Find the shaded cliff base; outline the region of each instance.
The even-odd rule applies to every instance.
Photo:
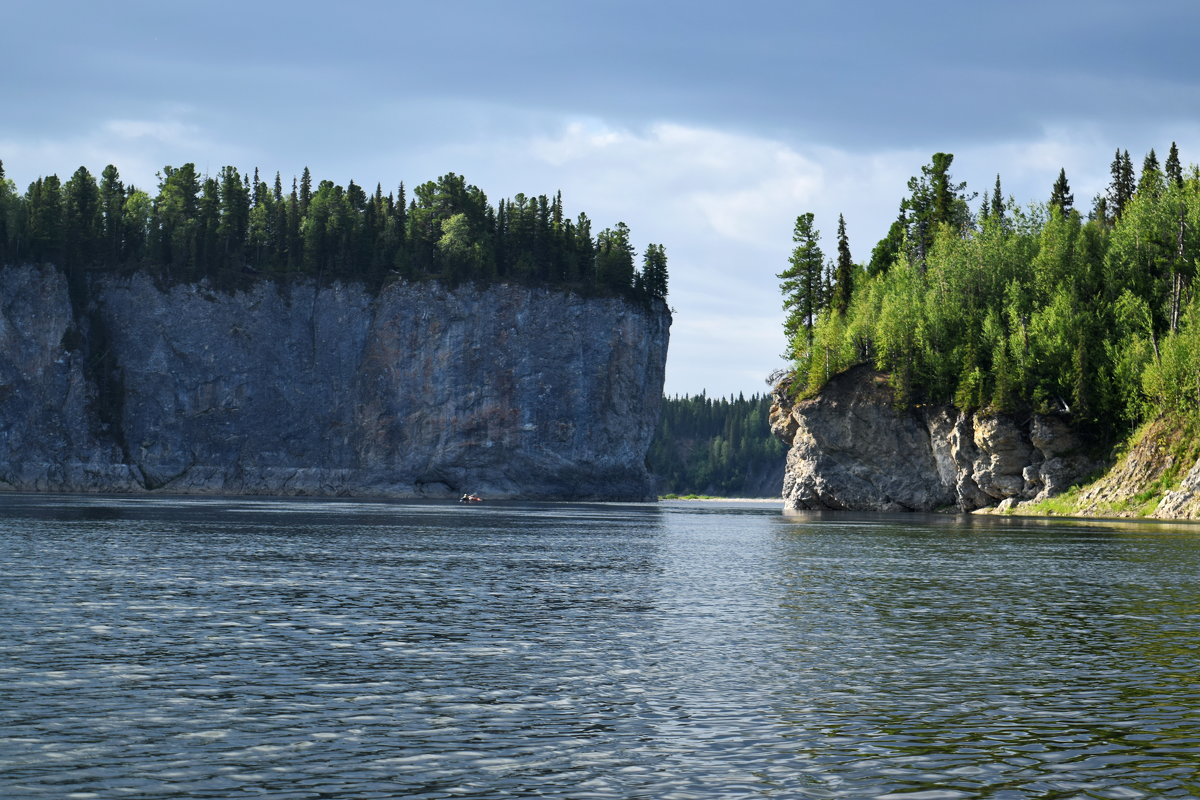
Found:
[[[1072,425],[1070,417],[1056,414],[1009,415],[965,412],[946,405],[902,409],[894,407],[886,376],[862,365],[832,378],[817,396],[796,403],[789,399],[786,382],[775,387],[771,419],[773,433],[790,446],[783,484],[784,510],[943,511],[1200,519],[1200,424],[1178,417],[1163,418],[1143,426],[1115,456]]]

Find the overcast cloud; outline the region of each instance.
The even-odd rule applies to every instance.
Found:
[[[1127,147],[1136,160],[1177,140],[1185,163],[1200,161],[1200,58],[1194,46],[1200,11],[1195,2],[911,3],[795,2],[438,2],[78,2],[8,0],[4,13],[4,80],[0,84],[0,160],[21,189],[38,176],[115,163],[126,180],[152,190],[160,167],[192,161],[209,173],[226,164],[290,178],[309,165],[316,177],[394,189],[458,171],[492,198],[562,191],[569,214],[585,210],[600,228],[625,220],[638,246],[661,241],[668,250],[674,320],[666,392],[720,394],[761,391],[783,348],[776,273],[785,267],[795,215],[813,210],[831,254],[838,213],[845,214],[855,259],[865,259],[895,214],[906,181],[936,150],[955,153],[954,174],[982,192],[1000,173],[1006,192],[1021,202],[1044,201],[1060,167],[1067,170],[1079,207],[1104,188],[1113,150]]]

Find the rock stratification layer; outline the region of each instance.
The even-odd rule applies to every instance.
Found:
[[[0,488],[21,490],[418,496],[442,497],[470,491],[494,497],[643,500],[654,495],[643,461],[658,419],[670,322],[665,305],[651,309],[616,298],[585,298],[559,291],[502,285],[448,289],[432,283],[391,285],[376,294],[355,286],[262,281],[232,294],[197,285],[158,286],[147,275],[93,278],[86,303],[72,304],[64,275],[50,268],[11,267],[0,270]]]
[[[950,407],[896,408],[883,375],[861,365],[831,379],[816,397],[792,404],[782,386],[776,387],[771,416],[773,433],[790,446],[782,489],[786,510],[839,509],[885,511],[927,511],[954,507],[967,511],[995,505],[1003,508],[1024,500],[1040,500],[1060,492],[1101,466],[1082,452],[1082,444],[1064,419],[1044,414],[1021,420],[1007,415],[970,414]]]

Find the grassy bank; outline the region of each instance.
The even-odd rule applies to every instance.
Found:
[[[1168,413],[1142,425],[1115,451],[1112,466],[1095,480],[1072,488],[1064,493],[1040,502],[1018,504],[1008,514],[1149,518],[1200,518],[1200,497],[1187,478],[1200,457],[1200,414]]]

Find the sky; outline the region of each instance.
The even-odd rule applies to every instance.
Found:
[[[38,176],[117,165],[123,179],[153,193],[161,167],[191,162],[211,174],[228,165],[290,180],[308,166],[316,178],[394,190],[456,171],[495,202],[517,194],[562,194],[567,214],[588,213],[596,230],[626,221],[639,253],[652,241],[666,246],[673,318],[665,391],[668,395],[762,393],[785,348],[777,274],[787,266],[795,217],[814,212],[826,255],[835,256],[837,215],[844,214],[853,257],[863,263],[896,215],[907,182],[936,151],[955,154],[951,174],[982,194],[1000,175],[1004,192],[1022,204],[1046,201],[1059,170],[1065,169],[1080,209],[1107,186],[1114,151],[1129,149],[1136,165],[1152,147],[1162,160],[1174,140],[1185,164],[1200,162],[1200,5],[1191,0],[972,3],[913,0],[905,3],[669,0],[354,2],[183,0],[80,2],[5,0],[0,29],[0,161],[21,191]]]

